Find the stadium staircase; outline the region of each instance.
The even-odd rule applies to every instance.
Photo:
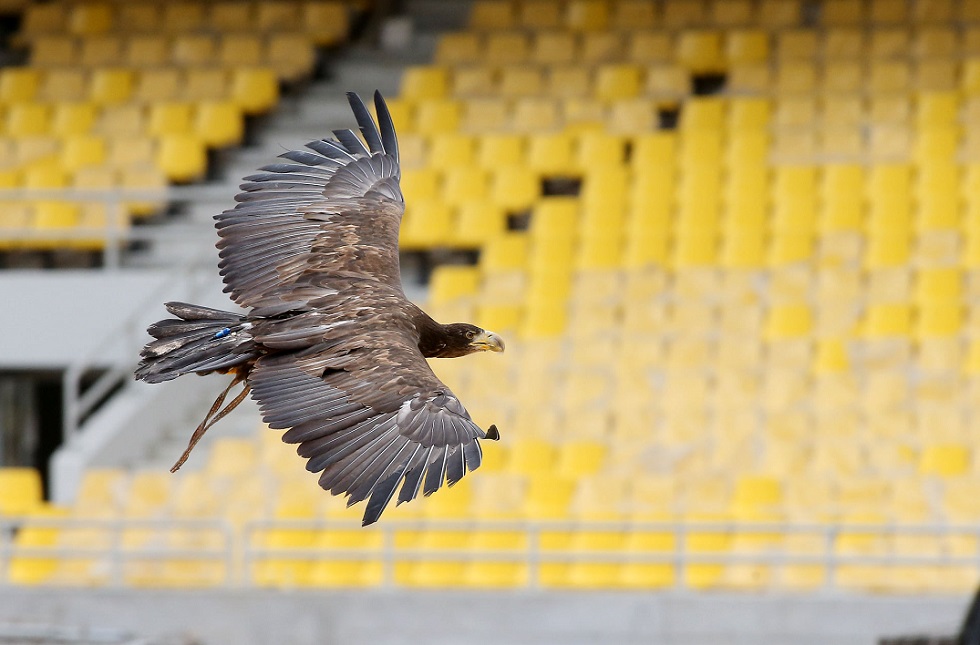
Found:
[[[387,512],[380,525],[361,530],[358,511],[323,493],[274,431],[256,427],[252,436],[209,437],[194,456],[200,466],[174,476],[159,468],[87,470],[74,503],[62,508],[40,505],[30,473],[10,473],[24,483],[0,489],[13,516],[29,515],[15,542],[34,554],[10,556],[6,576],[14,584],[307,588],[678,589],[749,592],[845,591],[866,594],[964,594],[980,579],[980,468],[974,436],[980,356],[975,302],[980,292],[980,141],[970,126],[980,115],[980,3],[973,0],[853,1],[741,0],[646,2],[631,0],[477,0],[466,27],[440,37],[431,63],[407,68],[391,105],[401,137],[406,199],[402,246],[412,253],[457,252],[478,262],[441,265],[433,270],[426,307],[437,319],[472,320],[507,337],[508,353],[432,364],[481,424],[501,427],[502,441],[484,444],[485,466],[449,490]],[[194,178],[204,171],[174,172],[164,151],[193,135],[160,133],[151,145],[154,177]],[[310,134],[281,131],[289,146]]]

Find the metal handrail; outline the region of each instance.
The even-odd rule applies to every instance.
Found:
[[[883,553],[840,553],[833,548],[836,537],[845,534],[884,537],[901,535],[968,536],[980,541],[980,524],[848,524],[832,525],[796,523],[702,522],[451,521],[390,520],[372,531],[381,533],[381,543],[366,548],[276,547],[264,546],[261,533],[279,530],[361,530],[356,523],[334,520],[252,520],[237,530],[225,520],[152,519],[93,519],[32,517],[0,519],[0,580],[6,580],[12,558],[104,558],[110,563],[111,584],[124,585],[123,571],[126,563],[183,560],[224,561],[223,586],[249,586],[257,583],[251,574],[259,564],[270,562],[311,562],[340,559],[382,562],[382,585],[395,586],[395,563],[430,561],[512,563],[527,565],[529,588],[540,588],[539,568],[545,563],[670,564],[675,574],[675,585],[683,587],[687,568],[697,565],[820,565],[826,572],[825,588],[837,588],[836,572],[846,565],[897,566],[980,566],[980,555]],[[664,533],[674,537],[674,550],[633,552],[604,549],[548,549],[542,542],[543,534],[576,530],[591,532]],[[719,534],[750,534],[769,533],[782,536],[799,534],[823,537],[824,548],[818,553],[774,549],[754,551],[694,551],[684,548],[685,536],[698,533]],[[435,531],[485,530],[523,532],[528,538],[523,548],[491,549],[397,547],[395,537],[398,532],[420,530]],[[24,525],[34,528],[74,529],[97,528],[112,532],[106,548],[19,546],[7,537]],[[171,548],[155,545],[137,549],[122,548],[123,532],[143,528],[173,532],[198,530],[221,536],[221,547],[199,548]]]

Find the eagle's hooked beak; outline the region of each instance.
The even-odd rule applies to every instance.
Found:
[[[484,330],[471,341],[470,345],[475,348],[482,351],[503,352],[505,348],[504,341],[497,335],[492,332]]]

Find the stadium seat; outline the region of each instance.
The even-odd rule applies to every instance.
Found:
[[[35,469],[29,468],[6,467],[0,469],[0,515],[13,516],[21,516],[26,515],[41,507],[42,503],[42,486],[39,473]]]

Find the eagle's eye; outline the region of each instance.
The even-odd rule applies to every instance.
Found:
[[[472,340],[476,335],[476,331],[472,330],[468,330],[465,335],[468,340]]]

